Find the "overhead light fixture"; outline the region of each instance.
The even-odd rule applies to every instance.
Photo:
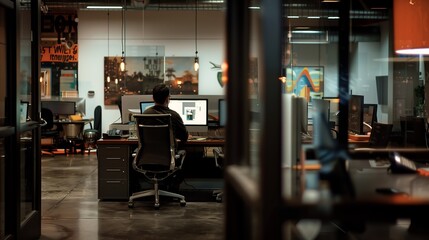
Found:
[[[311,19],[320,19],[320,16],[309,16],[306,18]]]
[[[429,30],[427,27],[427,9],[429,9],[429,1],[416,1],[398,0],[394,0],[393,11],[394,39],[394,49],[397,54],[412,55],[429,55]]]
[[[198,57],[197,42],[197,23],[198,21],[197,16],[198,0],[195,0],[195,53],[194,66],[194,70],[197,71],[199,70],[199,61]]]
[[[124,7],[120,6],[88,6],[85,8],[90,9],[121,9]]]
[[[339,19],[341,17],[337,16],[332,16],[328,17],[328,19]]]
[[[290,33],[288,33],[290,43],[299,44],[325,44],[329,43],[329,35],[327,30],[322,30],[312,29],[304,27],[298,27],[288,32]]]
[[[124,7],[122,9],[122,28],[121,35],[122,33],[121,39],[122,51],[122,55],[120,65],[120,71],[123,72],[125,71],[125,34],[126,36],[125,27],[125,10],[124,12],[125,4],[125,0],[123,0],[123,3]]]
[[[287,18],[292,19],[299,19],[299,16],[293,15],[289,15],[291,16],[287,16]]]
[[[109,49],[110,47],[109,43],[110,29],[110,11],[107,11],[107,43],[107,49],[108,47],[106,63],[107,63],[107,75],[106,79],[107,83],[110,83],[110,64],[109,59],[110,53]]]

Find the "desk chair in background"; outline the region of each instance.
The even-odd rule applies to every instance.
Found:
[[[143,175],[149,182],[153,184],[154,189],[133,193],[129,200],[128,206],[131,208],[134,207],[134,199],[150,196],[155,196],[155,201],[154,205],[155,209],[159,209],[160,205],[159,200],[159,196],[161,195],[180,199],[180,206],[186,206],[185,196],[159,189],[159,182],[167,182],[170,178],[174,176],[177,171],[181,170],[186,154],[185,150],[181,150],[176,153],[175,148],[175,140],[173,134],[170,114],[134,114],[136,122],[138,141],[138,149],[132,164],[134,170]]]
[[[90,125],[90,129],[86,129],[84,132],[83,137],[84,135],[84,140],[85,148],[88,149],[88,155],[92,149],[96,149],[96,143],[101,137],[102,130],[101,126],[102,120],[102,110],[100,105],[98,105],[94,110],[94,124],[93,126],[91,122]]]
[[[374,122],[372,126],[371,133],[369,140],[369,146],[372,147],[381,148],[385,148],[388,146],[393,126],[393,124],[386,124],[382,123]]]
[[[215,148],[213,149],[213,153],[215,160],[215,164],[217,168],[223,169],[224,162],[224,156],[223,149],[221,148]],[[221,190],[215,190],[214,189],[213,194],[216,198],[217,203],[222,201],[223,194],[223,191]]]
[[[51,110],[46,108],[41,108],[41,117],[45,122],[41,127],[41,145],[42,149],[49,149],[48,151],[44,150],[41,151],[42,155],[45,155],[54,156],[54,154],[52,151],[55,145],[57,140],[59,137],[59,132],[56,128],[54,124],[54,118],[53,114]]]

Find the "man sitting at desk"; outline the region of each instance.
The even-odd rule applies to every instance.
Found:
[[[185,143],[188,139],[188,133],[186,127],[185,127],[182,119],[179,114],[175,111],[167,107],[170,101],[170,91],[168,87],[164,84],[158,84],[153,89],[153,98],[155,105],[145,110],[143,114],[171,114],[171,120],[172,124],[173,132],[175,139],[179,139],[181,144]],[[184,178],[182,171],[178,171],[173,177],[171,183],[167,186],[169,191],[177,192],[181,183]],[[176,144],[176,149],[178,148]]]
[[[167,107],[170,101],[170,91],[168,87],[164,84],[159,84],[153,88],[153,98],[155,105],[147,109],[142,113],[147,114],[171,114],[171,118],[174,137],[184,143],[188,140],[188,133],[186,127],[185,127],[182,119],[179,114],[175,111]]]

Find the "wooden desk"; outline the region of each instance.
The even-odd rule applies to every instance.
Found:
[[[131,140],[124,138],[118,139],[101,139],[97,141],[98,151],[97,150],[98,166],[98,199],[127,200],[130,195],[130,190],[133,183],[130,177],[132,174],[132,161],[133,159],[131,155],[138,145],[138,139],[133,139]],[[185,145],[185,147],[190,147],[194,146],[203,147],[220,147],[224,145],[224,139],[205,139],[203,140],[194,140],[188,141]]]

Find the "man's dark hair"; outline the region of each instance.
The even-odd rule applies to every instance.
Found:
[[[153,89],[153,98],[156,103],[161,104],[165,103],[166,98],[170,95],[170,91],[168,87],[164,84],[158,84],[160,85],[156,85]]]

